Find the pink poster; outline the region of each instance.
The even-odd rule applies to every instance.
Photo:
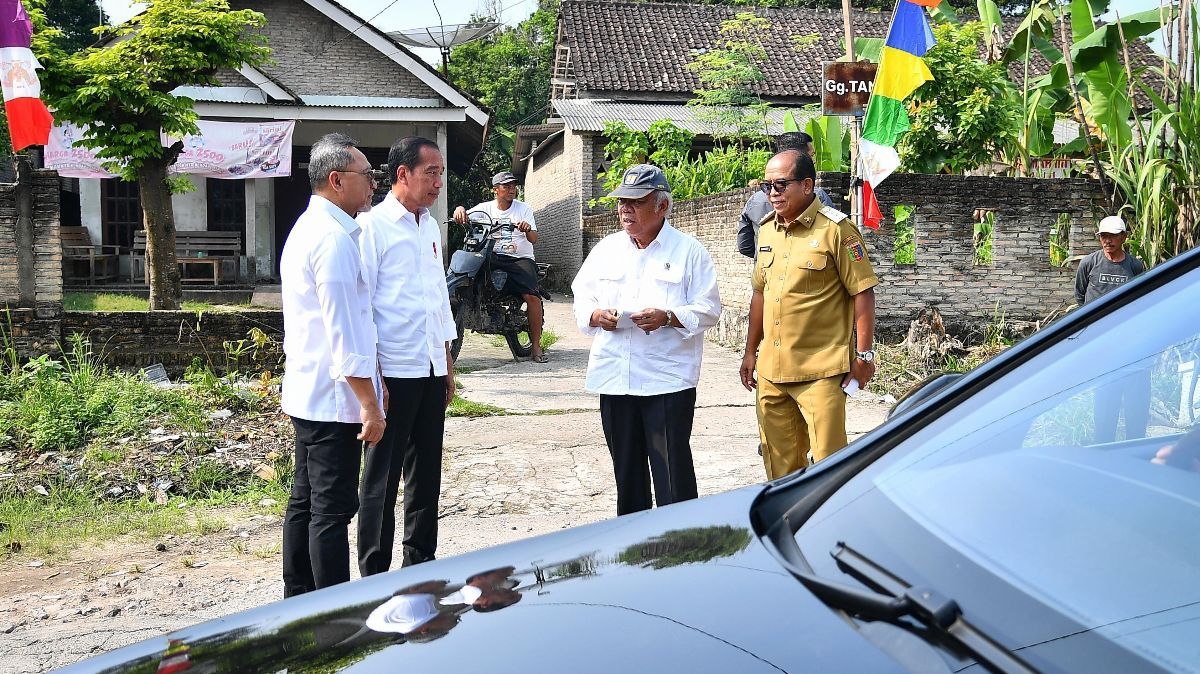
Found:
[[[170,171],[176,174],[191,174],[221,179],[237,179],[283,177],[291,175],[292,143],[295,122],[247,123],[198,120],[200,133],[183,138],[184,150]],[[84,134],[79,127],[65,123],[54,128],[46,152],[46,167],[57,170],[61,176],[79,178],[107,178],[116,176],[104,169],[93,151],[74,145]]]

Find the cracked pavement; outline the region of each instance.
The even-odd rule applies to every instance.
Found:
[[[487,336],[470,336],[459,365],[471,373],[459,375],[462,398],[507,409],[505,416],[447,420],[438,553],[443,557],[609,518],[615,514],[615,485],[599,419],[598,398],[582,389],[590,341],[575,329],[568,299],[558,296],[546,306],[546,323],[560,338],[548,351],[549,363],[513,362],[506,347]],[[24,556],[0,565],[0,674],[30,674],[69,664],[89,656],[199,622],[280,599],[280,518],[232,510],[213,514],[226,520],[225,530],[205,536],[127,539],[85,546],[64,560],[48,560],[36,567]],[[739,352],[707,343],[691,443],[701,497],[762,481],[765,475],[757,449],[758,439],[752,395],[738,383]],[[848,428],[852,439],[881,424],[888,406],[878,401],[850,400]]]

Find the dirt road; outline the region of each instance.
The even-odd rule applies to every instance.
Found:
[[[487,337],[475,337],[464,348],[461,366],[480,369],[461,376],[464,398],[503,407],[508,416],[448,420],[439,552],[443,557],[612,517],[615,512],[615,490],[598,414],[598,399],[582,390],[589,340],[575,330],[566,300],[547,304],[547,325],[560,336],[547,364],[512,362],[505,347],[494,346]],[[26,559],[0,564],[0,674],[41,672],[162,633],[281,598],[280,562],[281,518],[229,510],[213,514],[227,522],[223,531],[198,538],[154,540],[125,539],[80,549],[65,561],[43,563]],[[736,381],[740,355],[715,345],[707,345],[692,441],[701,496],[763,481],[752,398]],[[853,438],[880,424],[887,409],[882,402],[850,401],[849,429]]]

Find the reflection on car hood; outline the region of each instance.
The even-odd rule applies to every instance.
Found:
[[[761,488],[753,487],[363,579],[185,629],[75,665],[68,672],[165,671],[177,672],[442,671],[735,671],[739,672],[896,671],[896,663],[867,643],[849,624],[821,604],[779,567],[749,528],[749,507]]]

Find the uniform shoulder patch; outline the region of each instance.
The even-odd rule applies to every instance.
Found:
[[[835,222],[840,222],[849,218],[848,215],[830,206],[824,206],[818,211],[827,218]]]
[[[765,224],[769,222],[773,222],[775,220],[776,214],[774,210],[772,210],[762,217],[757,223],[760,227]]]

